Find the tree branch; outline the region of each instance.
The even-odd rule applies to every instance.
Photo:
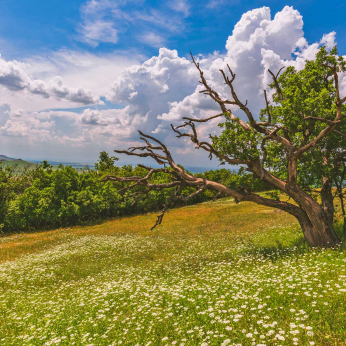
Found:
[[[274,75],[274,74],[269,68],[268,71],[272,76],[277,92],[279,96],[280,100],[283,100],[283,96],[282,91],[279,84],[277,79],[280,73],[285,67],[284,67],[280,68],[280,69],[276,75]]]

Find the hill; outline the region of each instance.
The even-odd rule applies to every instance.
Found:
[[[15,166],[16,168],[16,172],[22,172],[23,170],[28,168],[31,169],[35,168],[38,165],[35,163],[29,162],[21,159],[17,159],[9,158],[7,156],[3,155],[1,155],[0,158],[0,163],[3,167],[10,166]],[[1,159],[1,157],[5,157],[4,159]]]
[[[20,234],[0,238],[0,339],[2,345],[193,345],[346,345],[345,315],[346,307],[346,257],[344,248],[316,250],[307,247],[297,223],[290,215],[265,207],[249,203],[235,204],[232,199],[222,199],[216,202],[209,202],[169,211],[162,225],[153,231],[149,230],[156,218],[153,214],[117,219],[96,225],[36,233]]]
[[[17,160],[15,158],[11,158],[6,156],[7,155],[0,155],[0,161],[8,161]]]

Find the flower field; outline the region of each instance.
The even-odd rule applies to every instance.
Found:
[[[171,210],[166,216],[163,224],[152,232],[147,230],[155,220],[155,215],[146,215],[111,221],[99,225],[31,234],[14,235],[0,238],[0,345],[219,345],[346,345],[346,251],[341,248],[312,250],[305,245],[297,223],[288,215],[248,203],[236,205],[229,199]]]

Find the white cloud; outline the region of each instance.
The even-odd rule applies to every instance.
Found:
[[[165,39],[161,36],[155,33],[151,32],[146,32],[138,36],[139,41],[140,41],[154,47],[161,47],[164,45]]]
[[[223,56],[211,56],[199,59],[205,77],[213,88],[217,90],[223,97],[231,98],[229,88],[225,85],[219,69],[227,70],[226,63],[230,66],[237,75],[234,84],[239,98],[244,102],[248,99],[248,105],[256,117],[263,106],[263,90],[269,82],[265,69],[270,68],[276,71],[283,65],[282,61],[286,59],[292,59],[292,54],[297,48],[297,43],[303,36],[303,21],[301,15],[291,7],[286,6],[282,11],[278,13],[271,19],[270,9],[265,7],[249,11],[242,16],[240,20],[235,26],[232,34],[228,39],[226,45],[227,53]],[[208,96],[198,93],[203,88],[199,86],[193,93],[185,97],[182,101],[170,104],[170,110],[158,117],[163,120],[176,121],[181,116],[207,117],[219,113],[219,108]],[[215,133],[216,129],[209,125],[199,125],[204,136]],[[243,117],[242,113],[233,108],[234,112]]]
[[[27,112],[20,109],[12,109],[11,105],[7,104],[1,104],[0,110],[0,135],[5,136],[18,137],[27,138],[28,141],[33,142],[56,139],[61,144],[67,145],[69,142],[78,145],[84,142],[88,142],[101,143],[113,137],[123,141],[131,141],[131,136],[133,129],[140,125],[140,117],[129,117],[128,112],[128,107],[121,109],[117,109],[97,110],[88,108],[80,113],[72,111],[53,111]]]
[[[30,83],[25,84],[27,89],[20,89],[16,92],[0,84],[0,103],[7,102],[27,111],[38,111],[43,109],[62,108],[72,108],[87,102],[78,102],[94,98],[99,102],[99,98],[107,93],[109,89],[109,85],[120,75],[123,69],[137,63],[145,58],[136,51],[130,51],[126,53],[121,51],[114,52],[101,55],[63,49],[56,52],[48,52],[45,57],[39,56],[32,56],[18,66],[23,66],[21,75],[32,76]],[[69,86],[67,90],[69,93],[66,95],[66,87],[59,86],[60,81],[54,77],[61,76],[65,84]],[[83,92],[90,89],[89,96]]]
[[[118,41],[118,30],[114,26],[113,22],[98,20],[94,21],[86,21],[82,28],[81,32],[83,33],[83,40],[91,45],[96,47],[98,44],[98,42],[115,43]]]
[[[127,116],[128,107],[121,109],[95,110],[89,109],[85,109],[80,116],[81,122],[84,125],[91,125],[95,126],[108,127],[107,129],[103,128],[99,128],[98,130],[93,129],[89,129],[92,133],[115,135],[123,137],[127,137],[131,130],[131,119]]]
[[[178,12],[182,12],[186,18],[189,14],[189,11],[190,7],[186,0],[177,0],[175,1],[170,1],[168,2],[168,6],[172,9]]]
[[[6,112],[8,116],[7,120],[0,128],[0,133],[2,136],[27,138],[28,140],[32,140],[40,142],[50,140],[52,139],[51,134],[51,129],[53,129],[55,124],[54,122],[50,121],[41,120],[36,117],[28,115],[27,113],[20,109],[13,111],[8,104]]]
[[[0,84],[11,90],[17,91],[18,90],[22,90],[28,87],[30,79],[28,75],[24,72],[25,64],[15,61],[11,61],[7,62],[0,56]]]
[[[171,102],[179,102],[183,100],[185,96],[190,94],[195,90],[198,78],[197,72],[189,60],[179,57],[177,51],[161,48],[158,56],[152,58],[146,61],[141,65],[135,65],[124,70],[120,77],[117,78],[113,84],[107,99],[115,103],[128,105],[127,113],[130,119],[141,119],[139,126],[143,130],[147,132],[154,131],[161,123],[160,115],[169,111]]]
[[[116,44],[121,38],[121,34],[127,32],[127,41],[131,36],[131,40],[137,40],[148,45],[156,47],[162,46],[165,37],[182,32],[184,28],[183,18],[187,17],[189,13],[189,6],[185,0],[178,0],[174,2],[168,2],[159,10],[152,8],[143,0],[88,0],[80,9],[82,20],[77,29],[80,34],[77,39],[90,45],[96,47],[102,42]],[[157,33],[160,29],[160,35]]]
[[[66,100],[75,103],[83,105],[98,104],[104,104],[98,97],[92,94],[92,92],[81,87],[75,88],[70,88],[63,84],[63,80],[61,76],[56,76],[47,83],[41,80],[32,80],[29,84],[28,89],[31,93],[40,95],[46,98],[53,97],[57,99]]]
[[[29,67],[28,65],[22,62],[14,61],[7,61],[0,56],[0,85],[9,90],[14,92],[25,91],[29,93],[41,95],[45,98],[54,98],[58,100],[66,100],[75,103],[84,105],[93,104],[102,104],[98,96],[92,94],[92,92],[81,87],[75,88],[68,87],[63,84],[62,78],[58,76],[46,82],[39,79],[33,79],[26,71]]]
[[[324,44],[325,45],[327,49],[331,49],[336,45],[335,38],[336,32],[332,31],[334,32],[332,32],[328,34],[324,34],[320,42],[320,44]]]
[[[118,30],[116,26],[116,23],[113,19],[115,12],[119,6],[125,5],[127,1],[115,0],[116,1],[104,0],[90,0],[81,6],[81,12],[82,22],[79,27],[78,30],[80,34],[80,40],[85,42],[95,47],[101,42],[110,43],[116,43],[118,40]]]

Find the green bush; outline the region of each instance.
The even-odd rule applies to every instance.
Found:
[[[102,177],[110,174],[122,177],[135,175],[144,177],[148,172],[144,168],[127,165],[118,168],[113,164],[118,160],[114,157],[109,157],[107,153],[101,152],[99,161],[95,166],[96,170],[86,170],[81,172],[71,167],[65,167],[61,165],[55,170],[45,161],[34,169],[19,176],[15,174],[13,168],[5,167],[0,167],[0,232],[16,232],[70,226],[117,216],[142,213],[161,209],[168,197],[173,194],[173,188],[159,191],[151,191],[137,200],[129,194],[142,192],[144,187],[138,186],[123,196],[117,192],[126,185],[125,183],[111,181],[101,182]],[[266,186],[262,182],[258,182],[242,170],[236,173],[226,169],[204,172],[197,175],[221,183],[233,188],[240,187],[254,191],[265,190]],[[166,173],[154,173],[150,179],[151,183],[168,183],[171,178]],[[192,198],[190,204],[202,202],[215,197],[213,193],[208,190]],[[182,190],[182,195],[189,195],[194,191],[192,187],[187,187]],[[182,202],[174,204],[178,207]]]

